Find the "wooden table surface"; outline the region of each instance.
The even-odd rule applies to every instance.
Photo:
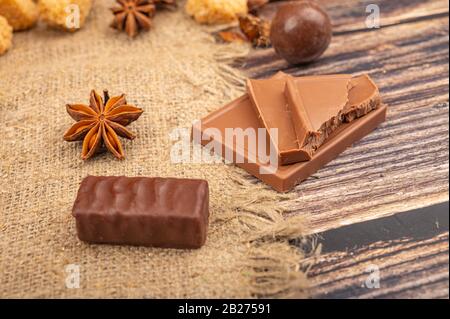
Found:
[[[244,61],[236,61],[236,65],[250,77],[259,78],[267,77],[280,70],[297,76],[317,74],[348,73],[369,73],[380,87],[383,99],[389,106],[387,122],[295,189],[298,195],[297,199],[291,202],[293,211],[306,217],[312,234],[320,234],[319,241],[323,244],[324,252],[310,272],[314,295],[318,297],[343,298],[371,297],[388,298],[449,298],[449,251],[448,212],[442,215],[442,206],[437,206],[438,214],[432,210],[400,214],[402,212],[449,201],[449,195],[449,7],[448,0],[380,0],[376,1],[340,0],[320,1],[333,19],[334,35],[331,46],[319,61],[305,66],[290,66],[277,56],[273,49],[254,49]],[[381,29],[368,29],[365,24],[367,4],[375,3],[380,7]],[[380,286],[377,290],[365,286],[371,267],[379,272]],[[428,231],[420,232],[421,227],[406,233],[399,231],[411,219]],[[271,17],[281,3],[275,2],[267,5],[261,15]],[[389,236],[382,236],[384,230],[394,223],[401,225],[391,230]],[[348,243],[355,239],[355,245],[338,245],[347,235]],[[361,230],[371,240],[362,240]]]

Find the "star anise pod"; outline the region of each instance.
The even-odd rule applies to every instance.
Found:
[[[120,96],[110,98],[108,92],[104,90],[104,99],[93,90],[91,92],[89,105],[78,104],[66,105],[67,111],[72,118],[77,122],[64,134],[64,139],[70,142],[83,140],[81,159],[85,160],[90,158],[95,155],[100,148],[104,146],[118,159],[124,159],[124,152],[119,136],[133,140],[136,136],[125,127],[140,117],[143,112],[142,109],[127,104],[124,93]]]
[[[125,31],[130,37],[134,37],[142,30],[149,30],[152,25],[151,19],[154,15],[156,8],[153,0],[115,0],[120,5],[111,9],[114,15],[114,19],[110,26],[121,31]]]
[[[270,26],[271,28],[270,22],[255,16],[249,14],[247,15],[243,15],[239,16],[239,25],[241,30],[246,36],[251,43],[256,47],[268,47],[271,45],[270,38]]]

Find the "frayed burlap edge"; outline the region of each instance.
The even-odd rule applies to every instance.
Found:
[[[277,193],[261,183],[255,184],[255,180],[236,169],[231,169],[230,177],[238,186],[239,192],[234,195],[235,200],[233,214],[230,218],[237,218],[245,234],[242,239],[249,247],[246,259],[243,263],[242,273],[251,292],[253,297],[264,298],[307,298],[311,292],[307,277],[308,272],[320,251],[320,246],[316,242],[314,237],[304,237],[307,232],[305,219],[301,215],[297,215],[287,218],[283,215],[289,212],[289,208],[283,204],[295,198],[295,194],[283,194]],[[308,252],[304,252],[301,247],[309,247]],[[293,240],[303,245],[292,245]]]

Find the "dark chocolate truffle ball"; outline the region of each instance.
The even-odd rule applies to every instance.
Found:
[[[318,5],[309,1],[300,1],[282,5],[272,22],[271,31],[271,41],[274,48],[277,53],[291,64],[295,64],[311,62],[321,56],[330,44],[332,33],[332,28],[330,19],[327,13]]]

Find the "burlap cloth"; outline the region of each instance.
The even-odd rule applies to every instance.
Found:
[[[1,162],[0,209],[0,297],[129,297],[162,298],[258,297],[305,296],[305,275],[301,270],[302,252],[288,244],[288,239],[299,237],[302,233],[301,221],[294,218],[287,223],[282,217],[284,197],[249,179],[244,172],[231,165],[219,164],[170,164],[170,149],[173,142],[168,135],[176,127],[190,127],[192,120],[198,119],[243,93],[242,76],[227,65],[227,59],[241,55],[243,48],[216,44],[208,32],[185,15],[182,10],[158,13],[153,31],[131,40],[109,28],[111,1],[97,1],[86,25],[77,33],[69,34],[48,29],[41,25],[31,31],[15,34],[14,47],[7,55],[0,57],[0,150]],[[201,250],[185,251],[123,246],[91,245],[78,241],[71,210],[80,182],[87,174],[200,178],[209,180],[211,193],[211,216],[207,244]],[[80,159],[81,144],[63,142],[63,133],[73,122],[66,112],[65,103],[87,102],[91,88],[101,90],[107,87],[112,95],[126,93],[129,102],[145,109],[144,115],[129,127],[139,135],[134,142],[124,142],[127,159],[120,162],[107,153],[85,162]],[[66,267],[70,264],[80,265],[80,289],[66,288]]]

